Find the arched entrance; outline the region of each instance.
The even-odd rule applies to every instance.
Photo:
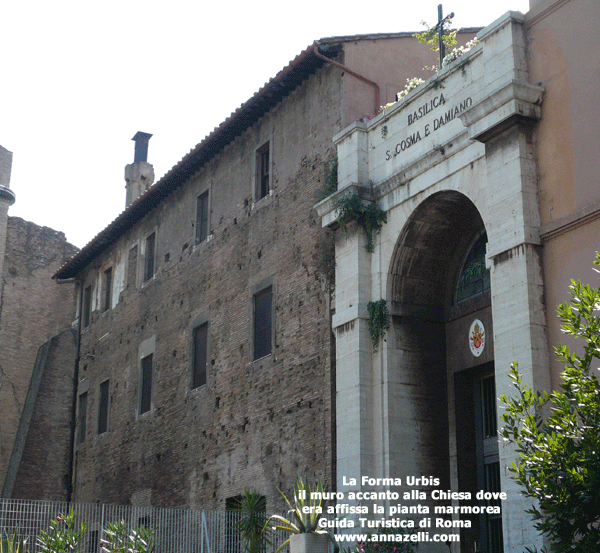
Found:
[[[432,476],[440,479],[439,489],[472,493],[472,501],[462,501],[461,505],[486,505],[476,500],[477,490],[500,491],[500,485],[490,283],[489,271],[485,265],[486,229],[477,208],[465,195],[454,191],[434,193],[415,209],[400,234],[391,262],[388,289],[392,305],[392,327],[388,344],[388,364],[391,473]],[[500,553],[502,549],[501,515],[461,516],[472,525],[461,530],[460,552]]]

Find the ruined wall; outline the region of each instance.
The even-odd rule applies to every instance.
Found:
[[[73,381],[74,360],[76,356],[76,331],[69,328],[54,337],[40,348],[24,406],[5,485],[5,492],[10,485],[10,497],[21,499],[61,501],[69,501],[70,473],[70,458],[72,427],[72,414],[74,390]]]
[[[282,507],[277,487],[289,492],[296,474],[304,474],[334,485],[332,381],[333,377],[329,312],[331,242],[313,210],[318,190],[324,186],[325,165],[332,150],[331,138],[339,124],[339,82],[326,67],[290,96],[159,207],[84,273],[83,287],[93,286],[93,321],[82,333],[79,396],[87,392],[87,419],[85,441],[76,447],[75,500],[158,505],[201,505],[207,508],[225,508],[225,500],[251,487],[268,496],[269,508]],[[272,282],[274,293],[274,347],[271,355],[252,361],[252,296],[264,281]],[[191,335],[197,320],[209,321],[209,355],[207,384],[191,391]],[[270,144],[272,193],[259,201],[253,201],[255,151],[268,140]],[[154,361],[152,412],[138,415],[140,357],[152,349]],[[211,200],[210,239],[195,245],[196,198],[208,188]],[[155,231],[157,238],[156,275],[144,284],[141,272],[145,254],[145,237]],[[99,384],[110,378],[110,408],[108,432],[98,434]],[[102,312],[104,271],[112,266],[115,277],[110,311]],[[324,101],[315,108],[315,97]]]
[[[70,326],[73,320],[76,290],[74,283],[59,284],[52,280],[52,276],[60,266],[76,252],[76,248],[67,242],[64,234],[45,227],[41,227],[17,217],[9,217],[3,279],[2,297],[0,303],[0,404],[3,408],[0,423],[0,480],[4,482],[9,459],[11,455],[15,436],[39,346],[59,332]]]

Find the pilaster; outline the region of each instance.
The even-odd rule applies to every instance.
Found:
[[[333,318],[333,327],[336,334],[337,438],[337,468],[338,490],[343,491],[360,488],[360,480],[355,488],[344,484],[344,477],[357,477],[374,474],[375,458],[374,444],[372,347],[368,326],[367,303],[371,301],[370,294],[371,288],[370,255],[366,250],[366,235],[352,223],[346,232],[337,233],[336,240],[336,312]]]

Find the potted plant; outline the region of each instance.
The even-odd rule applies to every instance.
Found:
[[[314,488],[310,486],[307,481],[297,476],[294,486],[294,506],[282,492],[281,492],[289,508],[289,518],[273,514],[268,521],[267,526],[274,522],[273,528],[290,532],[290,537],[278,548],[276,553],[284,549],[289,542],[290,545],[290,553],[328,553],[328,547],[330,540],[338,551],[337,545],[327,530],[319,525],[325,502],[323,498],[324,490],[322,483],[318,480]]]

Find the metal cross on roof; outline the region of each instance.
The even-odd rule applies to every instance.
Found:
[[[437,25],[433,29],[435,30],[437,27],[438,33],[439,48],[440,60],[440,70],[442,67],[443,60],[445,56],[445,46],[443,40],[444,23],[454,17],[454,11],[445,17],[443,17],[443,13],[442,4],[438,4],[438,21]]]

